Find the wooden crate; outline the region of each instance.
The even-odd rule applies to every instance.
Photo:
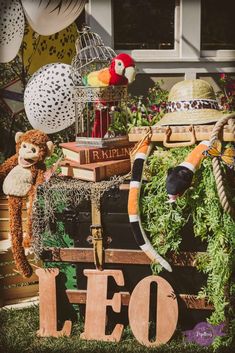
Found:
[[[20,275],[16,270],[16,269],[9,241],[0,241],[0,306],[4,306],[9,305],[27,302],[30,301],[38,296],[38,277],[34,274],[29,278],[25,278]],[[32,263],[38,266],[42,264],[35,261],[33,255],[28,255],[27,257],[30,263]]]

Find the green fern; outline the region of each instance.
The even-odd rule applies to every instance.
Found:
[[[215,309],[209,319],[210,323],[217,325],[229,318],[230,322],[229,333],[226,337],[218,337],[213,344],[215,349],[220,346],[230,344],[231,340],[235,333],[235,313],[230,302],[235,292],[235,286],[231,281],[232,271],[234,267],[235,255],[234,257],[235,241],[235,223],[228,214],[223,211],[218,198],[211,160],[206,158],[194,178],[193,187],[188,190],[183,197],[180,198],[174,206],[166,203],[167,197],[165,186],[167,171],[169,167],[175,166],[182,162],[190,150],[186,148],[166,150],[160,149],[149,158],[149,163],[147,169],[149,176],[149,180],[144,187],[143,196],[141,199],[141,204],[143,223],[145,230],[149,233],[153,245],[162,255],[166,255],[168,251],[178,251],[181,240],[180,231],[187,222],[191,215],[193,218],[195,236],[208,243],[207,253],[198,258],[198,270],[208,275],[206,286],[198,293],[199,297],[207,297],[211,303],[213,303]],[[152,269],[157,272],[162,269],[158,266],[156,266]],[[228,314],[225,319],[225,312]]]

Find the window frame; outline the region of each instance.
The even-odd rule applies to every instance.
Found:
[[[180,0],[175,0],[174,25],[175,23],[174,30],[174,49],[140,49],[124,50],[122,49],[114,50],[118,53],[124,52],[130,55],[137,61],[156,61],[156,58],[165,58],[166,56],[170,58],[177,58],[179,55],[179,48],[180,26],[179,27],[180,20]],[[112,45],[114,48],[114,35],[112,35]],[[112,23],[112,34],[114,34],[114,23]],[[112,4],[112,0],[108,0],[111,1]]]
[[[89,0],[86,8],[87,18],[87,23],[94,31],[99,33],[102,37],[106,45],[108,45],[114,48],[114,28],[113,17],[112,0]],[[123,50],[125,49],[114,50],[118,53],[124,52],[132,56],[137,61],[142,61],[140,62],[149,61],[153,62],[157,60],[163,58],[178,58],[180,49],[179,47],[180,39],[180,0],[175,0],[176,4],[175,9],[175,17],[174,40],[174,49],[145,49]]]
[[[207,49],[201,50],[201,57],[204,58],[208,57],[208,58],[212,57],[216,59],[220,59],[223,60],[223,58],[229,59],[230,58],[235,59],[235,49],[224,49],[220,48],[222,49]],[[196,0],[199,1],[200,1],[200,4],[202,0]]]
[[[227,59],[226,60],[232,59],[230,60],[235,60],[235,50],[229,49],[218,49],[216,50],[201,50],[201,57],[204,58],[211,58],[209,57],[219,60]]]

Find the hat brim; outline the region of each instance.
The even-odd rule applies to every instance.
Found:
[[[197,109],[199,110],[183,111],[178,111],[174,112],[166,113],[162,118],[156,125],[196,125],[207,124],[216,122],[224,115],[223,112],[212,109]]]

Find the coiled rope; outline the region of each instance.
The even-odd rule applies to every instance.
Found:
[[[220,202],[225,212],[228,212],[235,220],[235,209],[226,193],[223,174],[222,172],[221,163],[219,159],[214,157],[212,160],[213,171],[215,178],[217,190]],[[223,129],[224,125],[228,124],[230,127],[235,139],[235,113],[230,113],[232,114],[227,114],[218,121],[215,125],[212,131],[210,142],[211,142],[216,139],[219,139],[219,135],[221,130]]]

